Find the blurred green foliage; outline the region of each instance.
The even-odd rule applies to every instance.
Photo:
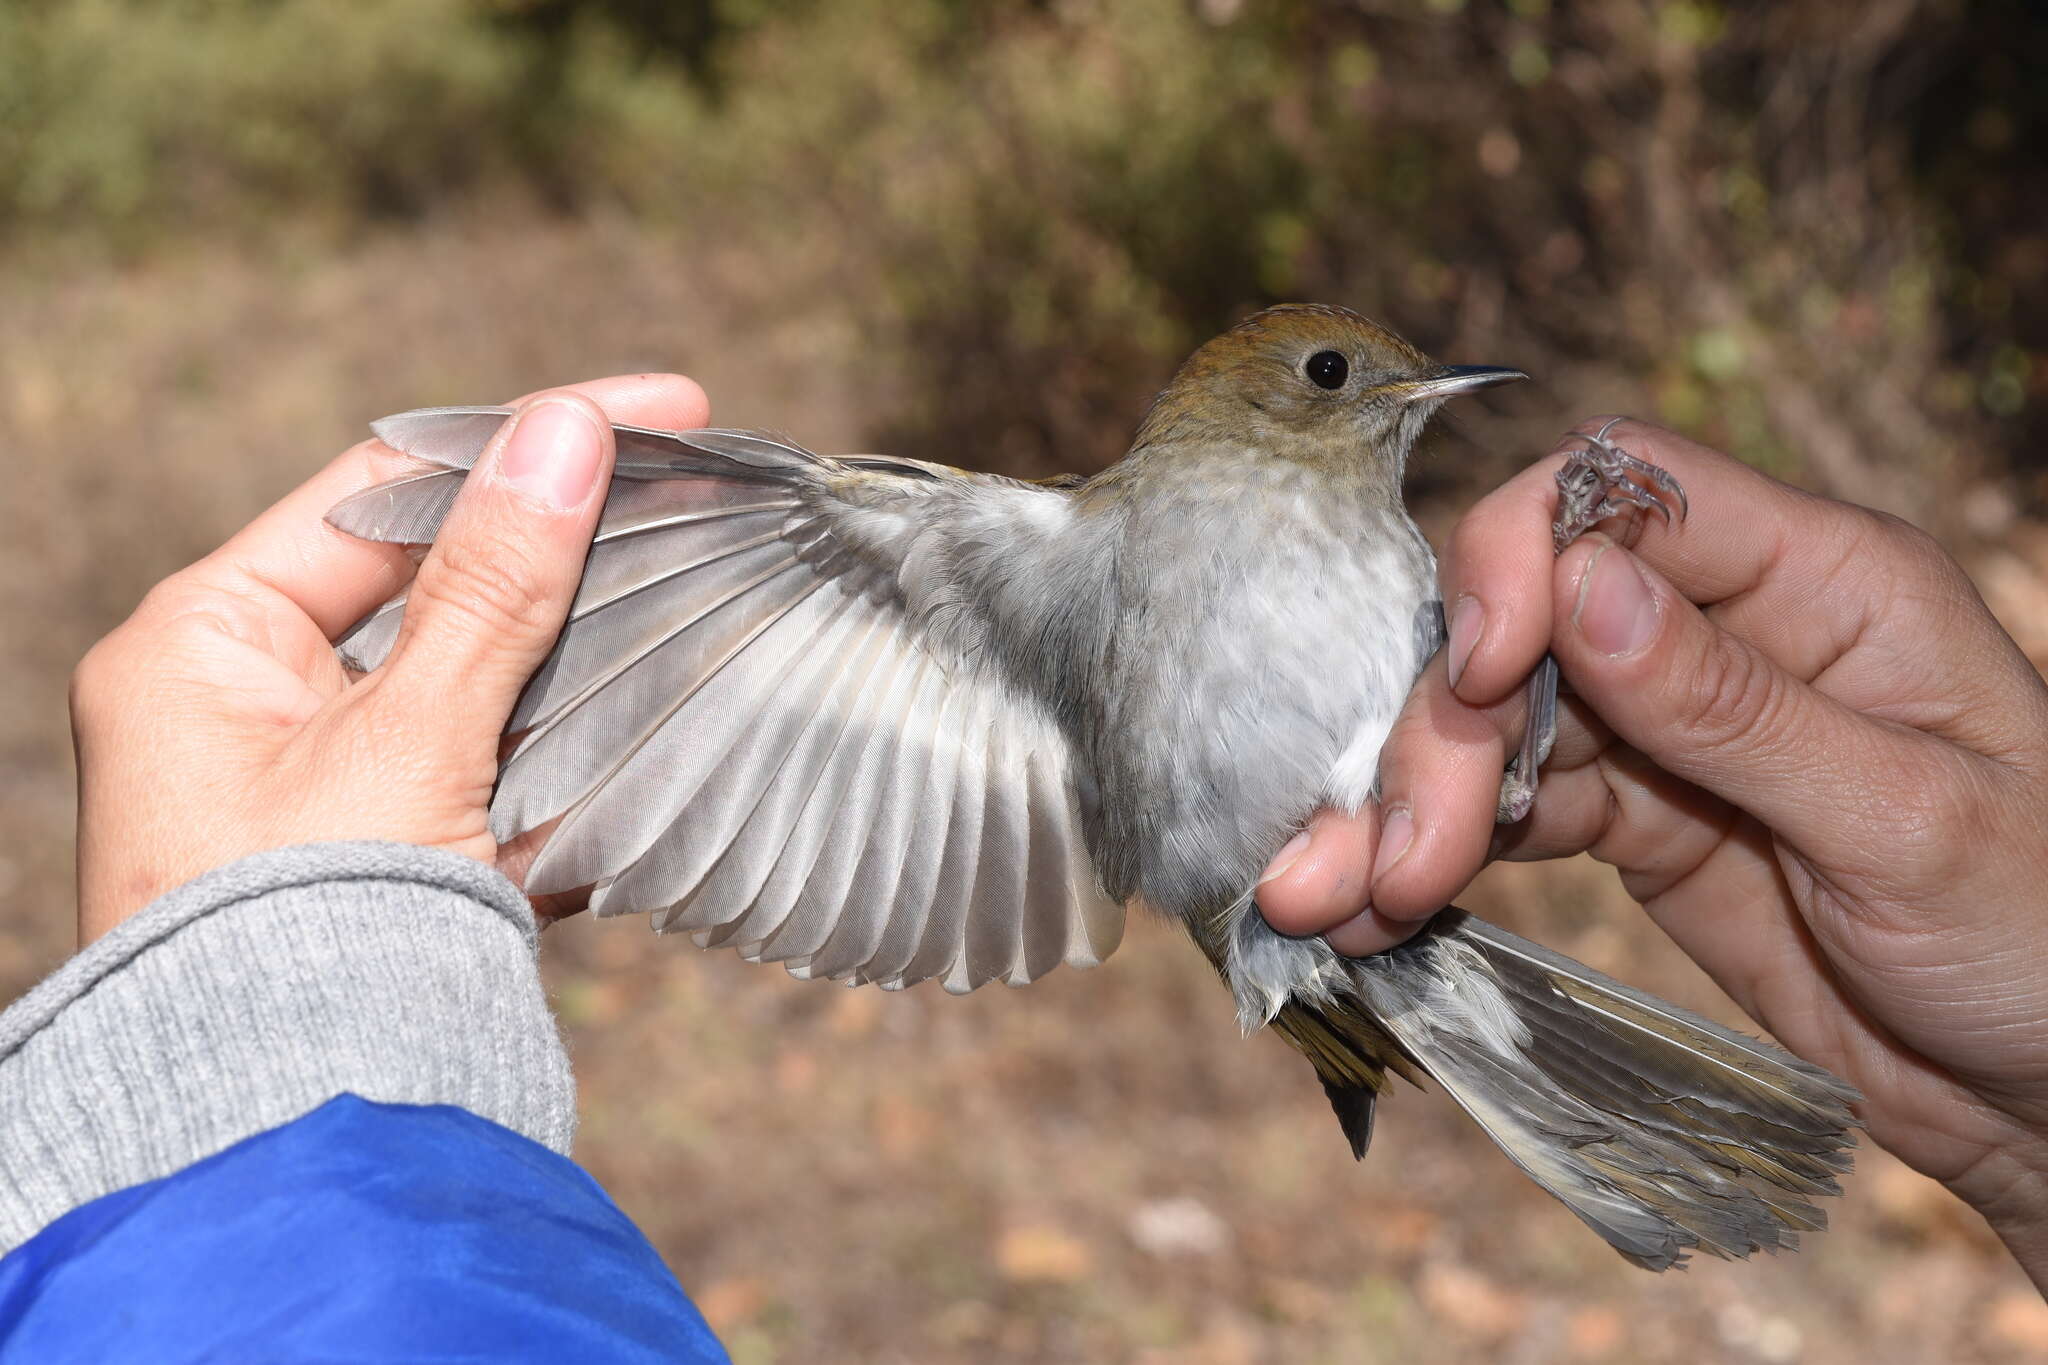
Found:
[[[561,213],[620,206],[651,225],[715,225],[828,268],[878,344],[874,362],[912,381],[882,439],[913,453],[1030,472],[1097,465],[1120,450],[1142,395],[1192,343],[1254,306],[1286,296],[1355,303],[1442,353],[1539,369],[1563,402],[1647,394],[1668,419],[1822,483],[1899,505],[1969,466],[2015,471],[2024,501],[2048,501],[2047,177],[2048,89],[2034,72],[2048,20],[2021,0],[1888,0],[1887,4],[1393,0],[1066,0],[1005,4],[944,0],[359,0],[17,0],[0,9],[0,242],[17,249],[147,250],[201,233],[259,242],[284,227],[344,232],[509,192]]]

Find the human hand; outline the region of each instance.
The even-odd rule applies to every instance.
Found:
[[[492,863],[501,853],[487,827],[501,732],[528,677],[546,656],[567,612],[605,496],[614,454],[610,420],[674,428],[703,425],[709,411],[700,387],[679,375],[643,375],[602,380],[528,397],[463,487],[440,538],[418,567],[403,547],[359,541],[325,524],[324,512],[349,494],[417,467],[373,439],[357,445],[206,558],[160,583],[77,667],[71,697],[80,786],[78,849],[80,943],[90,942],[167,890],[248,853],[317,840],[384,839],[441,847]],[[402,630],[388,665],[352,682],[334,656],[331,640],[412,581]]]
[[[1326,932],[1343,951],[1370,952],[1402,938],[1458,892],[1490,856],[1535,860],[1588,851],[1619,868],[1627,891],[1750,1013],[1793,1049],[1856,1083],[1874,1139],[1980,1208],[2039,1282],[2048,1271],[2048,687],[1989,612],[1961,569],[1926,534],[1878,513],[1793,490],[1703,446],[1641,423],[1622,423],[1614,440],[1677,476],[1694,513],[1680,531],[1648,521],[1634,550],[1591,535],[1550,562],[1558,452],[1490,495],[1460,522],[1440,565],[1451,639],[1418,684],[1382,755],[1382,816],[1321,814],[1293,864],[1259,889],[1261,909],[1284,932]],[[1571,690],[1532,817],[1502,830],[1492,824],[1500,773],[1523,724],[1519,685],[1548,648]]]

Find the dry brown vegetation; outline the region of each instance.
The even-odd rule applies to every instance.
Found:
[[[69,951],[71,781],[63,692],[71,662],[155,580],[210,547],[385,412],[625,370],[682,369],[706,383],[721,421],[781,427],[826,450],[881,447],[1028,474],[1107,461],[1182,348],[1271,297],[1321,297],[1375,311],[1447,358],[1522,364],[1544,382],[1472,413],[1422,468],[1416,493],[1432,526],[1589,410],[1654,414],[1820,488],[1901,508],[1944,533],[2037,661],[2048,662],[2048,532],[2041,529],[2044,287],[2040,92],[2022,58],[2042,29],[2022,5],[1423,4],[811,5],[240,5],[29,4],[0,12],[0,429],[9,526],[0,561],[0,1000],[11,999]],[[1307,1071],[1270,1039],[1240,1040],[1206,968],[1164,929],[1141,924],[1106,968],[962,1000],[809,986],[616,923],[567,922],[543,955],[584,1087],[580,1156],[646,1230],[743,1361],[2001,1361],[2048,1356],[2048,1313],[1972,1215],[1880,1153],[1866,1151],[1830,1232],[1796,1257],[1654,1277],[1629,1269],[1508,1166],[1438,1095],[1394,1096],[1369,1161],[1354,1166]],[[1595,865],[1494,870],[1469,903],[1631,980],[1733,1017]]]

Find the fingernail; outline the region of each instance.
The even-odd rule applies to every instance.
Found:
[[[1448,676],[1451,687],[1455,688],[1475,647],[1484,623],[1484,607],[1476,598],[1466,596],[1459,599],[1451,618],[1448,637]]]
[[[1263,885],[1285,874],[1308,848],[1312,841],[1310,833],[1305,830],[1293,836],[1273,858],[1258,884]]]
[[[1372,875],[1374,884],[1378,883],[1405,853],[1413,838],[1413,821],[1410,809],[1406,806],[1394,806],[1384,813],[1379,844]]]
[[[522,411],[499,458],[499,475],[507,485],[558,512],[579,507],[589,494],[596,478],[601,451],[600,435],[591,419],[579,408],[566,402],[542,400]]]
[[[1618,547],[1609,545],[1598,548],[1582,579],[1573,621],[1588,644],[1613,658],[1633,654],[1649,641],[1657,625],[1657,605],[1649,585],[1631,556]]]

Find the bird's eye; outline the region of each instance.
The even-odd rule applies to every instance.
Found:
[[[1335,390],[1341,388],[1347,379],[1349,367],[1344,355],[1334,350],[1324,350],[1313,354],[1306,363],[1306,373],[1315,384],[1326,390]]]

